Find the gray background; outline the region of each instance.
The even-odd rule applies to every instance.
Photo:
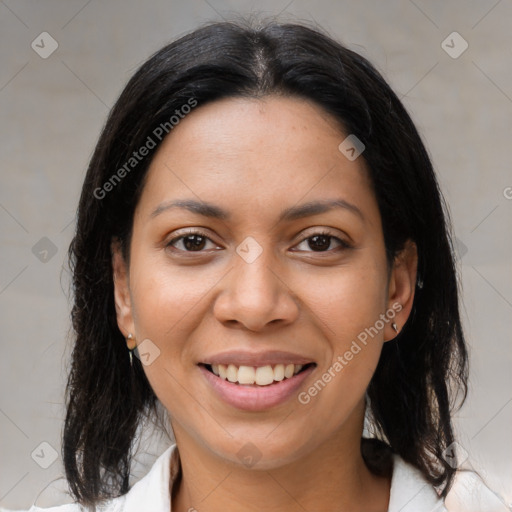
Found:
[[[0,362],[0,506],[26,509],[36,500],[42,506],[66,502],[54,480],[63,474],[60,448],[66,368],[70,352],[68,274],[62,270],[74,225],[74,217],[85,169],[106,116],[128,78],[149,55],[173,39],[203,23],[255,11],[293,21],[312,20],[377,65],[405,103],[422,134],[432,156],[451,214],[459,252],[463,298],[462,315],[471,352],[471,385],[468,401],[456,418],[461,447],[469,454],[464,466],[478,470],[488,484],[507,503],[512,503],[512,457],[510,429],[512,416],[511,354],[512,278],[512,179],[510,151],[512,128],[512,0],[451,1],[340,1],[270,0],[258,1],[210,0],[130,2],[118,0],[19,1],[0,0],[0,243],[0,316],[2,351]],[[168,443],[165,438],[143,443],[133,479],[139,478]],[[45,30],[59,43],[55,52],[43,59],[31,46],[45,38],[43,53],[51,49]],[[449,34],[456,31],[470,46],[459,56],[465,41]],[[485,510],[507,510],[496,501]]]

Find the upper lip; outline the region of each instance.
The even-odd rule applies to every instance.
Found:
[[[203,364],[216,365],[221,364],[226,365],[233,364],[237,366],[261,366],[283,364],[290,364],[303,365],[314,362],[311,358],[299,354],[283,351],[248,352],[239,350],[220,353],[207,357],[200,362]]]

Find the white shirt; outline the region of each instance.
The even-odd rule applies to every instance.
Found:
[[[174,443],[158,457],[149,471],[144,477],[132,486],[128,493],[120,497],[109,500],[108,504],[102,508],[98,507],[98,511],[105,512],[171,512],[169,488],[179,471],[180,463],[176,447]],[[434,489],[424,478],[418,470],[395,455],[388,512],[447,512],[446,508]],[[79,504],[69,504],[48,508],[42,508],[33,506],[26,512],[84,512]]]

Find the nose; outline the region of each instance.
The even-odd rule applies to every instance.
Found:
[[[261,331],[269,324],[287,325],[296,320],[299,314],[298,299],[287,283],[284,275],[280,274],[279,268],[273,263],[271,257],[266,257],[265,253],[269,254],[269,250],[265,250],[255,261],[249,262],[238,256],[234,255],[234,266],[224,279],[224,288],[217,296],[214,307],[214,315],[221,322],[227,325],[242,327],[252,331]]]

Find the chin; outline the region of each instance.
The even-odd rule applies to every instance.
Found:
[[[211,451],[218,457],[231,464],[251,470],[273,470],[293,463],[314,449],[311,445],[311,437],[307,441],[299,432],[296,437],[287,432],[281,437],[275,437],[271,440],[268,434],[269,430],[265,430],[260,436],[246,434],[227,439],[222,443],[217,442],[210,446]]]

